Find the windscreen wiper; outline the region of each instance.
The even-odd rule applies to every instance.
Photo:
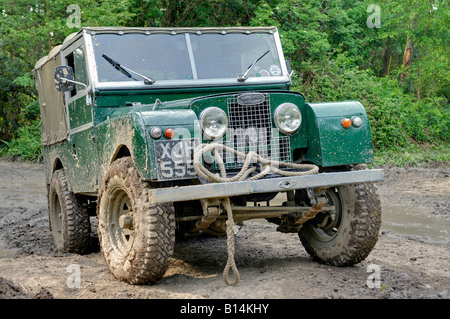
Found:
[[[113,67],[129,78],[135,80],[129,72],[130,72],[144,79],[144,83],[148,85],[154,84],[155,80],[150,77],[147,77],[136,72],[130,69],[123,66],[109,57],[104,54],[101,56],[106,59]]]
[[[265,53],[258,58],[249,66],[244,74],[239,75],[237,80],[240,82],[244,82],[248,78],[247,76],[249,72],[257,62],[263,58],[266,55],[271,51],[269,50],[268,49]]]

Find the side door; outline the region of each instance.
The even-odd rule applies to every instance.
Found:
[[[73,159],[72,164],[66,168],[66,173],[71,182],[73,192],[78,193],[92,194],[98,192],[97,177],[98,168],[97,151],[95,143],[93,105],[88,94],[90,84],[90,80],[86,55],[86,50],[83,36],[61,52],[62,54],[62,64],[72,67],[74,74],[74,80],[86,85],[76,84],[73,90],[69,92],[65,92],[65,105],[67,114],[68,128],[68,140],[70,152]]]

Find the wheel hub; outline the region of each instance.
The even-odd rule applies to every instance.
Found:
[[[133,220],[132,216],[126,215],[121,215],[119,218],[119,226],[123,229],[127,229],[132,230],[133,228]]]
[[[128,193],[121,187],[114,187],[111,193],[111,201],[109,202],[108,209],[109,213],[108,220],[109,225],[107,228],[109,239],[118,259],[124,258],[128,255],[132,248],[134,240],[135,234],[133,212],[133,208]]]

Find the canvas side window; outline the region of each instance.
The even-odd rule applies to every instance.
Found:
[[[88,85],[88,79],[86,67],[86,63],[84,45],[81,45],[71,53],[66,56],[67,65],[73,68],[74,74],[74,80]],[[78,91],[82,90],[84,87],[78,84],[76,84],[74,89],[70,93],[71,98],[76,95]]]

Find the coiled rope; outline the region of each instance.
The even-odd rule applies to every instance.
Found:
[[[296,176],[316,174],[319,169],[316,165],[310,164],[305,164],[291,163],[265,159],[254,151],[246,153],[240,152],[232,148],[219,143],[212,143],[208,144],[201,144],[197,146],[194,152],[194,168],[198,175],[203,179],[210,182],[221,182],[250,181],[260,179],[272,172],[284,176]],[[227,211],[227,245],[228,259],[223,274],[224,281],[228,285],[235,285],[239,282],[240,278],[238,270],[236,266],[234,256],[235,252],[234,243],[234,222],[231,204],[229,197],[226,197],[223,202],[225,210]],[[245,158],[244,164],[238,174],[232,177],[227,177],[224,162],[220,150]],[[220,174],[210,172],[203,164],[202,159],[203,154],[212,150],[216,162],[219,167]],[[256,171],[259,167],[253,166],[249,167],[249,164],[259,163],[263,166],[260,173],[248,178],[250,174]],[[301,171],[284,171],[278,167],[284,167],[297,169]],[[229,281],[229,275],[230,267],[233,273],[234,281]]]

